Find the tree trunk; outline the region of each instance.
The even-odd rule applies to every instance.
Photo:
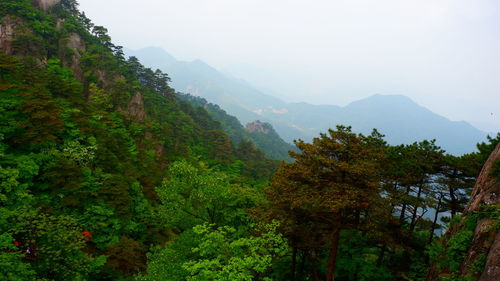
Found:
[[[357,209],[353,212],[355,212],[355,220],[354,222],[355,228],[358,228],[360,224],[360,221],[361,213],[359,209]]]
[[[305,263],[307,254],[306,250],[302,250],[301,259],[299,268],[298,273],[299,279],[304,279],[302,278],[301,278],[304,274]]]
[[[416,223],[416,219],[418,210],[418,205],[416,205],[413,211],[412,217],[410,225],[410,230],[413,231],[415,227]],[[421,196],[422,190],[422,184],[420,184],[418,189],[417,196],[418,201],[419,201]]]
[[[320,280],[316,265],[317,259],[315,250],[313,249],[311,252],[311,266],[313,278],[316,281],[320,281]]]
[[[449,193],[451,201],[451,217],[453,218],[456,214],[458,208],[457,199],[455,195],[455,188],[452,186],[457,176],[457,171],[458,170],[454,169],[451,178],[451,182],[449,185]]]
[[[430,234],[428,242],[428,244],[431,244],[433,239],[434,234],[434,230],[435,230],[438,217],[440,206],[441,208],[442,196],[440,193],[436,211],[433,222],[431,228]]]
[[[407,204],[405,203],[403,203],[400,216],[400,223],[403,224],[404,224],[405,220],[405,216],[406,208]],[[406,187],[406,194],[404,195],[408,195],[410,192],[410,187]]]
[[[329,281],[334,281],[335,265],[337,254],[339,241],[340,231],[340,225],[336,225],[332,232],[331,241],[332,245],[331,246],[328,263],[326,280]]]

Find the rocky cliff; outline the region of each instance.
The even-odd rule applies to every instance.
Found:
[[[436,262],[429,272],[426,280],[430,281],[445,280],[466,280],[495,281],[500,280],[500,184],[497,168],[500,162],[500,144],[498,144],[484,165],[473,189],[470,200],[464,211],[463,216],[457,224],[452,226],[446,234],[440,245],[442,252],[434,258]],[[444,260],[449,262],[442,262]]]
[[[246,130],[250,133],[254,133],[255,132],[260,133],[267,134],[271,131],[268,129],[264,127],[266,127],[265,124],[259,121],[255,121],[250,123],[249,122],[246,126]]]
[[[481,217],[477,223],[472,243],[467,256],[461,267],[461,273],[463,276],[474,275],[471,271],[471,265],[482,256],[486,256],[486,260],[484,269],[478,280],[483,281],[489,281],[500,280],[500,232],[498,228],[498,213],[500,209],[500,182],[497,175],[492,174],[494,168],[500,160],[500,143],[492,153],[485,164],[478,178],[469,203],[464,212],[465,215],[484,212],[492,212],[497,215]]]

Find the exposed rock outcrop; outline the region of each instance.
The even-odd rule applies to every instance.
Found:
[[[500,280],[500,231],[494,227],[496,218],[484,218],[478,221],[474,234],[473,240],[467,256],[462,266],[461,274],[465,276],[472,275],[469,264],[470,266],[481,254],[486,255],[486,264],[483,272],[478,280],[483,281],[493,281]],[[485,206],[489,206],[491,210],[500,208],[500,183],[495,176],[490,173],[494,168],[495,163],[500,160],[500,143],[491,154],[484,166],[478,178],[469,202],[464,212],[465,215],[479,211]]]
[[[145,119],[145,115],[144,102],[142,94],[138,93],[135,93],[132,97],[128,105],[128,107],[126,113],[128,116],[139,122],[143,121]]]
[[[70,49],[72,53],[69,60],[63,62],[64,66],[68,67],[74,72],[75,76],[78,80],[83,81],[83,71],[81,67],[80,60],[82,56],[86,50],[85,44],[81,37],[76,33],[70,33],[68,37],[65,41],[66,47]]]
[[[41,44],[37,44],[35,40],[27,39],[33,34],[33,30],[27,25],[26,21],[15,16],[7,15],[0,20],[0,51],[8,55],[29,56],[35,57],[40,66],[45,65],[47,60],[45,53],[47,52]],[[21,44],[14,44],[17,39],[22,39]]]
[[[259,121],[256,121],[246,124],[246,129],[249,133],[253,133],[255,132],[267,134],[271,131],[269,129],[265,128],[265,124]]]
[[[6,54],[11,55],[14,53],[12,46],[12,41],[16,35],[16,28],[24,23],[20,20],[7,15],[1,19],[0,30],[0,50]]]
[[[472,192],[470,201],[466,207],[464,213],[478,211],[481,205],[500,205],[500,182],[496,181],[498,180],[490,174],[494,167],[494,164],[498,161],[500,161],[500,143],[491,154],[483,167],[481,172],[476,182],[476,184]]]
[[[472,192],[470,200],[464,211],[464,215],[461,222],[450,229],[445,236],[445,242],[466,227],[466,222],[467,218],[476,216],[478,219],[474,231],[471,243],[464,260],[461,263],[459,272],[454,274],[470,278],[466,280],[492,281],[496,281],[500,280],[500,232],[498,228],[498,212],[500,208],[500,181],[498,181],[497,176],[492,174],[495,166],[500,160],[500,145],[499,143],[491,154],[483,167]],[[443,272],[434,265],[429,272],[426,280],[431,281],[441,280],[440,276],[449,276],[449,272]]]

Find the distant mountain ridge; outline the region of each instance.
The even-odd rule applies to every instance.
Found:
[[[209,102],[217,104],[229,114],[237,117],[243,124],[258,120],[270,123],[285,141],[291,142],[295,139],[302,139],[308,141],[338,124],[352,126],[354,131],[367,134],[374,128],[387,136],[388,142],[392,144],[409,143],[426,139],[436,139],[438,144],[448,152],[454,154],[461,154],[474,151],[476,143],[484,140],[487,134],[481,131],[464,121],[452,121],[429,110],[417,104],[408,97],[400,95],[383,95],[379,94],[353,102],[344,107],[332,105],[315,105],[304,103],[288,103],[278,98],[265,94],[248,83],[225,74],[199,60],[188,62],[178,61],[162,49],[151,47],[136,51],[126,50],[127,55],[132,55],[137,57],[146,65],[153,68],[158,68],[168,73],[172,80],[172,86],[178,91],[206,98]]]

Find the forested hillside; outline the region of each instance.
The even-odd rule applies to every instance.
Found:
[[[120,47],[112,43],[104,27],[96,26],[77,9],[75,1],[32,1],[12,1],[0,2],[1,33],[0,74],[0,203],[1,263],[2,280],[30,280],[37,279],[56,280],[117,279],[146,271],[146,254],[153,245],[161,245],[175,236],[176,232],[161,221],[158,214],[159,194],[156,190],[167,175],[166,168],[173,162],[183,159],[194,169],[222,173],[228,185],[249,188],[269,178],[278,163],[268,159],[249,142],[235,147],[219,125],[206,111],[177,100],[173,91],[168,85],[169,78],[166,74],[143,67],[135,58],[125,59]]]
[[[279,160],[292,161],[287,151],[296,150],[296,148],[282,140],[269,123],[264,124],[258,121],[249,123],[244,128],[236,117],[229,115],[217,105],[208,102],[204,99],[200,97],[196,97],[188,94],[182,94],[178,93],[177,95],[179,99],[186,101],[195,107],[203,107],[210,115],[214,119],[221,123],[221,128],[226,132],[233,143],[238,144],[243,141],[250,141],[254,143],[257,148],[264,152],[266,156],[272,159]],[[259,130],[251,130],[247,129],[253,124],[258,124]]]
[[[498,160],[485,161],[500,141],[500,134],[478,145],[479,152],[457,156],[447,154],[432,139],[400,145],[389,145],[377,130],[365,135],[356,133],[350,127],[338,126],[308,142],[296,140],[297,151],[290,152],[291,162],[270,160],[246,138],[257,132],[273,133],[266,123],[255,122],[241,132],[241,125],[214,105],[187,102],[175,94],[167,74],[144,67],[135,57],[125,59],[121,47],[113,44],[104,27],[96,26],[80,11],[75,0],[1,0],[0,8],[0,280],[235,280],[425,280],[476,280],[485,269],[492,266],[483,247],[477,258],[469,262],[471,245],[477,245],[472,229],[480,219],[488,222],[489,233],[498,233],[498,200],[486,208],[475,208],[489,198],[475,189],[472,202],[467,205],[476,177],[486,161],[488,168],[487,187],[498,187]],[[271,140],[265,138],[254,142],[259,146]],[[452,231],[441,238],[440,233],[451,227]],[[468,264],[465,272],[459,267]]]

